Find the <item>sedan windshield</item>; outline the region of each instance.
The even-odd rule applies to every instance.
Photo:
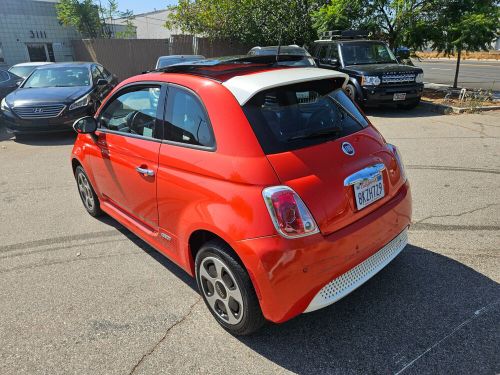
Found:
[[[366,41],[368,42],[351,42],[342,44],[341,49],[342,57],[345,65],[377,64],[386,63],[397,63],[396,59],[393,53],[384,43]]]
[[[25,78],[37,67],[35,66],[14,66],[9,69],[9,72],[19,77]]]
[[[32,73],[23,85],[23,88],[32,88],[55,87],[64,87],[87,86],[91,84],[90,74],[88,68],[80,67],[59,67],[57,68],[39,68]]]
[[[202,60],[202,58],[198,57],[177,58],[172,58],[168,57],[170,58],[160,58],[157,65],[157,68],[161,68],[181,63]]]
[[[270,154],[293,150],[324,142],[348,135],[367,127],[368,123],[366,119],[345,93],[341,87],[343,80],[328,79],[328,80],[313,81],[279,87],[264,91],[253,97],[243,108],[248,119],[265,153]]]

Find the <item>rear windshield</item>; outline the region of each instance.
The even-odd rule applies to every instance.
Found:
[[[343,80],[328,79],[283,86],[260,92],[242,107],[265,153],[270,154],[283,152],[297,149],[321,143],[348,135],[358,131],[368,126],[368,122],[353,103],[340,86]]]

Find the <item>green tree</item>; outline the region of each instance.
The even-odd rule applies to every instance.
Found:
[[[449,55],[454,55],[456,52],[457,60],[453,88],[457,87],[462,51],[473,51],[488,50],[491,46],[492,41],[498,36],[498,30],[500,23],[500,14],[499,1],[495,0],[434,0],[434,6],[441,11],[435,13],[435,16],[430,26],[427,30],[426,38],[432,42],[432,48]]]
[[[113,23],[114,18],[126,18],[126,29],[123,33],[129,34],[133,33],[131,21],[133,17],[132,11],[120,12],[118,9],[118,4],[116,0],[107,0],[104,6],[101,0],[96,1],[92,0],[61,0],[56,6],[58,20],[65,26],[72,26],[82,35],[89,38],[112,37],[112,33],[109,25]]]
[[[99,7],[91,0],[60,0],[60,2],[56,4],[57,16],[59,21],[66,26],[72,26],[81,34],[90,38],[96,38],[102,35],[102,27],[101,20],[99,16]]]
[[[311,13],[319,8],[326,0],[290,0],[286,1],[278,0],[180,0],[177,6],[169,7],[172,11],[167,19],[166,27],[177,27],[187,33],[207,36],[211,38],[227,38],[240,41],[244,43],[256,45],[282,44],[289,44],[293,43],[301,45],[318,37],[312,25]]]
[[[361,29],[369,31],[376,37],[387,41],[392,48],[398,45],[404,45],[412,47],[416,47],[422,42],[421,38],[414,38],[414,30],[421,25],[417,23],[429,10],[429,1],[421,0],[332,0],[330,3],[323,6],[312,15],[314,22],[314,26],[319,33],[330,30],[355,29]]]

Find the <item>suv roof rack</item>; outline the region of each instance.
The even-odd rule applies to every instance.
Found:
[[[369,36],[369,32],[365,30],[331,30],[333,31],[328,31],[324,32],[321,36],[321,40],[345,39],[356,39],[360,38],[361,39],[366,38]]]

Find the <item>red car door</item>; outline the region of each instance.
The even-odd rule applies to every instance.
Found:
[[[149,85],[133,85],[122,89],[109,100],[98,116],[99,128],[96,134],[98,151],[91,161],[96,183],[104,202],[112,205],[142,224],[146,224],[152,231],[158,227],[158,214],[156,200],[156,178],[158,167],[158,156],[161,143],[156,133],[160,130],[157,119],[163,117],[163,106],[157,105],[160,101],[161,86]]]

